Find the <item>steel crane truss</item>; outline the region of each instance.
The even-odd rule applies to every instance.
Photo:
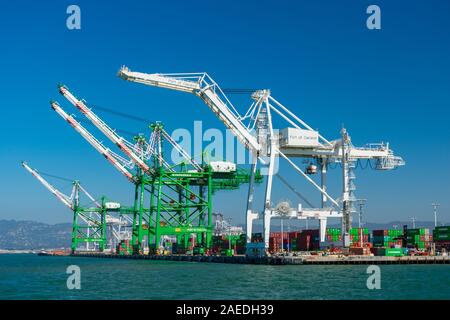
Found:
[[[148,230],[151,245],[153,250],[158,250],[161,242],[161,237],[165,235],[172,235],[177,237],[177,244],[181,247],[187,248],[191,235],[195,234],[197,245],[209,248],[211,244],[211,239],[213,230],[212,219],[212,173],[209,171],[202,171],[190,172],[184,168],[183,164],[179,170],[175,171],[167,170],[163,167],[159,167],[154,174],[144,180],[143,184],[149,187],[150,206],[147,219],[149,227]]]

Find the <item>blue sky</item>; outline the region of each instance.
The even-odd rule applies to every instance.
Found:
[[[450,114],[450,5],[445,1],[372,1],[160,1],[57,1],[2,2],[0,11],[1,61],[3,75],[0,79],[1,90],[0,163],[2,182],[0,186],[1,208],[0,219],[29,219],[53,223],[71,220],[70,213],[20,167],[20,160],[27,160],[32,167],[62,176],[80,179],[85,187],[97,196],[104,194],[123,203],[132,203],[132,186],[89,145],[51,110],[48,101],[57,98],[70,112],[75,112],[58,93],[56,83],[63,83],[90,103],[165,123],[168,131],[180,128],[192,129],[194,120],[202,120],[205,128],[224,128],[218,119],[194,96],[125,82],[115,75],[121,64],[142,72],[208,72],[222,87],[243,88],[270,88],[274,96],[329,139],[337,139],[341,125],[345,124],[356,146],[370,142],[389,141],[393,149],[406,160],[408,166],[389,172],[357,171],[357,196],[368,199],[366,220],[376,222],[405,219],[415,216],[420,220],[432,220],[431,202],[439,201],[441,220],[449,221],[449,168],[450,152],[448,119]],[[219,193],[215,198],[215,210],[232,217],[234,222],[244,222],[246,185],[240,191]],[[100,114],[112,127],[133,131],[145,131],[146,124],[105,114]],[[366,7],[371,4],[380,5],[382,17],[382,30],[366,29]],[[66,25],[66,7],[75,3],[81,7],[81,30],[67,30]],[[275,188],[274,200],[296,199],[279,184]],[[298,188],[317,202],[320,197],[298,177]],[[338,171],[330,174],[332,194],[339,195],[340,184]],[[69,191],[67,183],[51,180],[64,191]],[[248,105],[236,103],[242,113]],[[240,97],[230,96],[233,101],[241,101]]]

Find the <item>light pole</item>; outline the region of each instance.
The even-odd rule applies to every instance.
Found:
[[[232,248],[231,243],[232,242],[231,227],[231,218],[228,219],[228,224],[227,228],[228,234],[229,250],[233,249]],[[233,254],[234,256],[234,251]]]
[[[283,230],[284,232],[283,227],[283,218],[280,219],[281,223],[281,250],[284,257],[284,235]]]
[[[367,200],[365,199],[358,199],[357,201],[359,205],[359,214],[358,223],[360,229],[362,226],[362,217],[364,206]]]
[[[359,232],[358,236],[360,240],[360,246],[363,247],[363,239],[364,233],[362,229],[362,217],[364,206],[367,200],[365,199],[358,199],[357,202],[359,206],[358,224]]]
[[[415,222],[416,222],[416,218],[415,217],[411,217],[413,229],[417,228],[416,227]]]
[[[434,210],[434,226],[437,227],[437,208],[441,205],[438,203],[432,203],[432,206]]]

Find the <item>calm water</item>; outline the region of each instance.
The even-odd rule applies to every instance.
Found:
[[[368,290],[366,286],[366,266],[263,266],[139,260],[123,260],[67,257],[43,257],[25,254],[16,255],[0,255],[0,299],[450,299],[450,267],[446,265],[393,265],[381,266],[381,290]],[[67,275],[65,272],[68,265],[78,265],[81,269],[81,290],[68,290],[66,286]]]

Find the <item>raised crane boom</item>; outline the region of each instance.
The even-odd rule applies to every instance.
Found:
[[[84,102],[76,98],[65,86],[61,85],[59,88],[60,93],[65,97],[78,109],[101,131],[115,144],[135,163],[143,170],[148,173],[151,171],[150,167],[129,147],[126,144],[124,139],[120,136],[113,130],[111,128],[86,106]]]
[[[71,116],[66,113],[60,106],[57,102],[51,102],[51,108],[55,111],[66,121],[87,141],[100,153],[117,169],[130,181],[134,183],[134,177],[126,168],[122,163],[127,161],[107,148],[100,142],[91,134],[78,122]],[[122,159],[120,161],[116,159]]]
[[[192,93],[201,98],[225,125],[228,128],[235,134],[241,143],[252,151],[256,153],[261,150],[261,146],[257,140],[240,120],[241,117],[234,107],[214,80],[206,73],[163,74],[149,74],[130,71],[127,67],[122,67],[118,74],[122,78],[129,81],[159,87]]]
[[[73,204],[67,196],[62,193],[49,183],[35,170],[29,167],[26,162],[23,161],[22,164],[23,167],[34,176],[37,180],[41,182],[44,187],[46,188],[53,194],[65,205],[70,209],[73,210]]]

